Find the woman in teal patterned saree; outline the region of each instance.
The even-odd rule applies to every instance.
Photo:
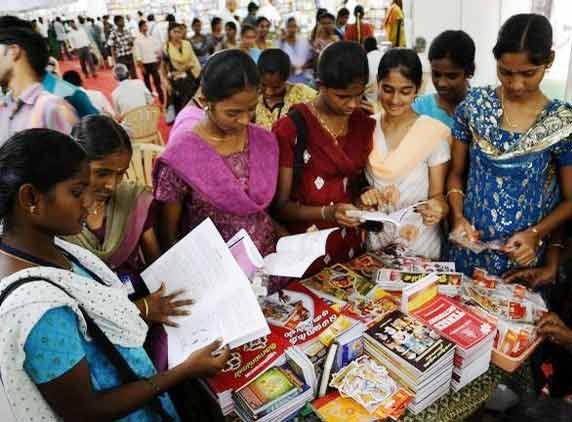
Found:
[[[449,258],[455,261],[459,270],[471,276],[475,267],[481,267],[493,274],[502,275],[510,270],[519,269],[509,278],[522,277],[535,286],[552,279],[556,272],[560,245],[552,238],[564,221],[572,215],[572,108],[569,104],[547,98],[538,87],[546,71],[553,63],[552,32],[549,21],[543,16],[532,14],[522,14],[511,17],[502,27],[494,50],[500,86],[473,89],[457,109],[452,133],[454,138],[452,164],[448,180],[448,195],[453,217],[453,231],[486,241],[499,240],[505,243],[501,251],[488,251],[478,254],[456,245],[451,245]]]

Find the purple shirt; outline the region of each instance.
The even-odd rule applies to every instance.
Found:
[[[73,126],[78,120],[77,114],[68,104],[65,100],[58,97],[43,90],[42,84],[38,82],[32,85],[27,89],[16,99],[9,94],[0,100],[0,146],[6,142],[13,134],[26,129],[35,128],[43,128],[52,129],[66,134],[70,133]]]

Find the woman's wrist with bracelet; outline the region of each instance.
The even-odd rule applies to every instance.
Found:
[[[321,219],[325,221],[331,221],[335,219],[335,207],[334,205],[330,205],[328,206],[322,206],[320,209]]]

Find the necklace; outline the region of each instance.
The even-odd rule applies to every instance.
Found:
[[[322,117],[314,102],[309,103],[311,110],[314,115],[318,120],[320,124],[328,133],[332,138],[335,144],[338,145],[338,141],[337,138],[343,135],[347,132],[347,122],[345,123],[343,129],[338,132],[336,132],[329,127]]]
[[[503,114],[503,119],[504,117],[505,122],[509,127],[513,129],[518,128],[518,124],[516,124],[512,123],[505,108],[504,97],[504,91],[501,87],[501,106]]]

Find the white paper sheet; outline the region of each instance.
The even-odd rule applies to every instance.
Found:
[[[305,272],[314,261],[326,253],[326,243],[328,236],[338,228],[336,228],[318,231],[283,237],[278,241],[276,248],[276,253],[270,254],[264,258],[265,269],[268,274],[272,275],[290,277],[302,277]]]
[[[166,283],[167,290],[171,292],[180,289],[186,289],[184,296],[193,299],[194,303],[190,308],[191,315],[174,319],[180,327],[166,327],[168,337],[169,367],[175,366],[183,361],[193,352],[220,338],[233,349],[247,342],[268,334],[270,331],[248,280],[210,219],[206,219],[142,273],[142,277],[151,292],[159,288],[162,281]]]

